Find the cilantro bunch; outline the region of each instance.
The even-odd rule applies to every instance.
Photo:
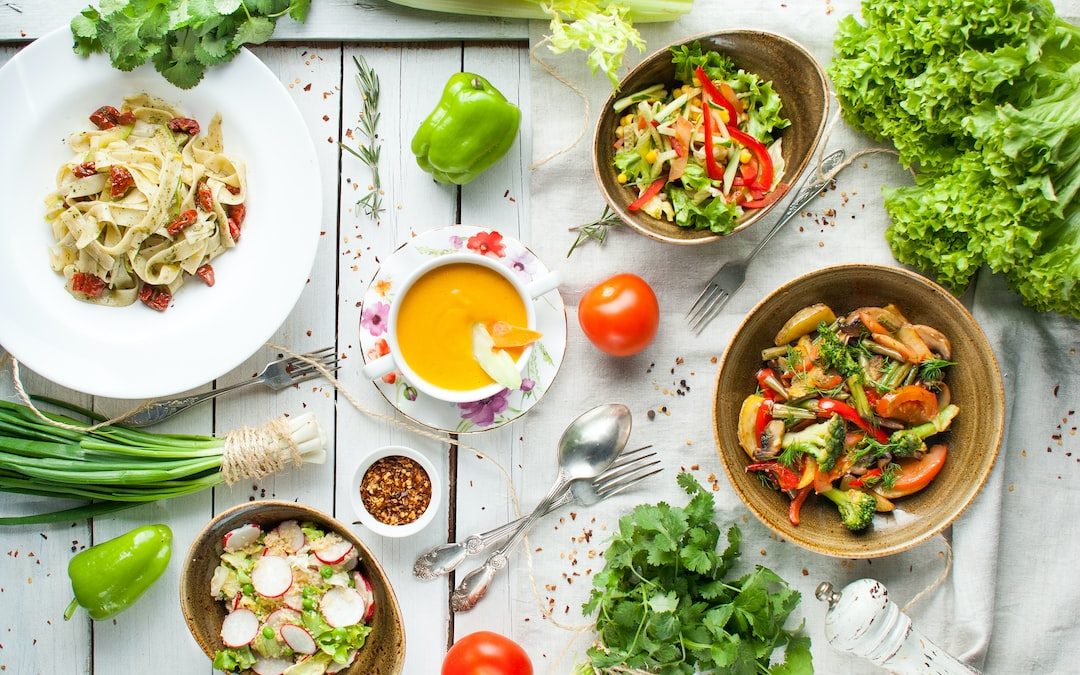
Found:
[[[272,36],[278,18],[286,14],[300,23],[306,19],[312,0],[101,0],[99,9],[89,6],[71,21],[75,52],[84,56],[99,52],[107,53],[114,67],[124,71],[131,71],[149,60],[166,79],[179,88],[187,89],[199,84],[207,68],[230,61],[244,44],[263,44]]]
[[[635,669],[667,675],[717,671],[739,675],[807,675],[813,673],[809,638],[782,627],[800,600],[800,594],[788,586],[777,574],[761,566],[737,580],[725,578],[738,556],[741,532],[734,524],[726,531],[726,548],[718,552],[721,530],[714,520],[714,497],[689,474],[681,473],[677,482],[691,497],[685,508],[673,507],[663,502],[653,505],[640,505],[620,520],[618,530],[605,553],[605,568],[593,577],[594,588],[582,612],[597,615],[598,644],[588,651],[589,662],[578,668],[579,675]],[[784,662],[770,661],[775,649],[786,646]]]

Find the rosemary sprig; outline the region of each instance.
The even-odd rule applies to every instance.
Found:
[[[362,213],[378,223],[383,212],[381,183],[379,171],[379,163],[381,148],[377,133],[380,116],[378,109],[380,86],[378,75],[367,63],[362,55],[353,57],[357,72],[355,80],[363,98],[363,105],[358,126],[354,128],[363,138],[355,150],[341,142],[341,147],[359,159],[371,171],[371,184],[367,193],[356,202],[354,212],[358,216]]]
[[[595,241],[599,244],[603,244],[606,239],[608,233],[609,227],[620,225],[621,221],[618,216],[611,211],[610,207],[606,206],[600,218],[590,223],[570,229],[577,232],[577,238],[568,251],[567,258],[581,245],[590,240]]]

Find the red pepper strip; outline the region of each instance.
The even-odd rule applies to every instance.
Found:
[[[653,120],[652,119],[651,124],[654,128],[658,128],[659,127],[659,123],[655,120]]]
[[[734,105],[720,91],[706,74],[702,66],[698,66],[695,73],[701,83],[702,88],[706,95],[728,112],[728,124],[733,125],[737,124],[738,118],[738,113]]]
[[[808,485],[800,489],[789,505],[789,512],[788,514],[789,522],[796,526],[800,524],[800,514],[802,506],[808,495],[813,489],[813,485]]]
[[[764,190],[770,189],[773,179],[773,164],[767,149],[763,144],[753,137],[737,128],[733,123],[728,126],[728,131],[732,138],[749,150],[756,158],[758,162],[758,174],[755,186]]]
[[[739,173],[741,178],[749,184],[753,183],[758,173],[755,161],[751,161],[740,165]]]
[[[640,210],[646,204],[658,194],[667,181],[667,177],[664,176],[653,182],[640,197],[629,205],[628,209],[632,211]]]
[[[714,151],[712,120],[711,111],[706,97],[702,97],[704,143],[707,174],[711,180],[722,180],[724,172],[717,163]]]
[[[745,208],[764,208],[775,202],[785,194],[789,186],[784,183],[778,183],[776,189],[762,197],[758,197],[751,201],[748,201],[742,204]]]
[[[779,486],[781,490],[796,489],[800,481],[800,477],[788,468],[776,462],[763,462],[750,464],[746,467],[746,471],[750,472],[755,471],[762,471],[771,474]]]
[[[867,433],[871,435],[880,443],[888,443],[888,437],[884,432],[873,426],[861,417],[853,407],[846,403],[834,399],[824,398],[818,401],[817,407],[821,416],[828,416],[834,413],[851,422]]]
[[[864,480],[873,477],[882,475],[882,470],[876,468],[867,471],[863,475],[852,480],[848,483],[852,487],[862,487],[864,484]]]
[[[772,421],[771,408],[771,400],[767,399],[759,405],[756,415],[755,422],[755,438],[760,438],[769,422]]]

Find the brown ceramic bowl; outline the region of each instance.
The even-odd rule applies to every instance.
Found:
[[[1003,436],[1004,400],[1002,380],[994,353],[982,330],[965,307],[942,287],[912,272],[893,267],[853,264],[830,267],[807,274],[783,285],[753,308],[736,332],[721,362],[714,399],[714,436],[727,477],[739,496],[761,521],[780,536],[814,552],[845,558],[874,558],[894,554],[924,542],[953,522],[975,498],[991,471]],[[946,381],[960,412],[947,433],[937,437],[949,444],[946,464],[928,488],[895,501],[897,509],[893,514],[877,514],[871,527],[861,533],[849,532],[842,524],[834,504],[812,495],[802,507],[800,526],[793,526],[787,519],[789,500],[785,495],[766,487],[744,469],[750,461],[737,439],[737,423],[741,402],[756,388],[754,373],[761,367],[760,350],[771,346],[779,329],[799,308],[819,302],[829,305],[839,315],[861,307],[895,303],[912,322],[930,325],[943,332],[951,341],[955,365],[947,370]]]
[[[783,140],[782,151],[786,166],[783,181],[794,186],[810,161],[826,124],[829,106],[828,85],[824,71],[809,52],[796,42],[777,34],[755,30],[731,30],[701,35],[671,45],[650,55],[622,79],[619,92],[610,96],[601,110],[594,137],[593,160],[596,179],[608,204],[631,228],[655,240],[675,244],[701,244],[719,240],[721,236],[706,230],[692,230],[627,208],[637,197],[635,191],[617,182],[618,170],[613,166],[615,130],[622,115],[611,108],[617,97],[634,93],[657,83],[676,84],[670,49],[700,40],[703,50],[717,51],[730,57],[736,66],[772,82],[783,103],[783,113],[792,123],[779,134]],[[767,207],[747,212],[730,234],[741,231],[761,219],[783,199]]]
[[[223,645],[220,636],[221,625],[227,613],[223,604],[212,598],[209,592],[211,578],[222,551],[221,538],[228,531],[246,523],[256,523],[265,529],[285,520],[310,521],[327,531],[335,532],[354,545],[360,555],[358,568],[372,584],[376,601],[372,630],[352,666],[342,671],[342,675],[396,675],[402,672],[405,650],[405,634],[399,604],[384,571],[370,551],[343,523],[320,511],[297,503],[272,500],[264,500],[245,503],[222,512],[206,525],[194,540],[188,552],[180,578],[180,596],[181,608],[190,631],[210,659]]]

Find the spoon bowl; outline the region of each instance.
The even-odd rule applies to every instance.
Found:
[[[594,478],[609,467],[628,442],[632,426],[632,416],[627,406],[620,404],[606,404],[594,408],[577,417],[566,429],[560,438],[558,450],[558,461],[560,469],[560,476],[570,480]]]

